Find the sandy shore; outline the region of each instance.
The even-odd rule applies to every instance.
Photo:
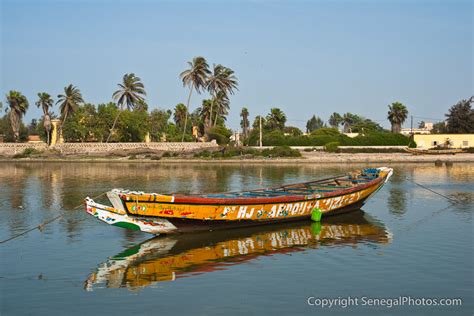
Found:
[[[464,153],[453,155],[414,155],[407,153],[339,153],[314,152],[302,152],[302,158],[241,158],[237,157],[225,159],[210,159],[188,158],[163,158],[159,160],[141,159],[130,159],[127,157],[77,157],[55,158],[29,158],[17,159],[5,158],[0,160],[0,163],[25,162],[32,162],[36,161],[41,162],[125,162],[130,163],[134,162],[139,163],[217,163],[261,163],[265,164],[278,163],[292,164],[309,163],[433,163],[437,161],[448,162],[455,162],[474,163],[474,154]]]

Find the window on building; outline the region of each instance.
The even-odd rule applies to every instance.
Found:
[[[469,145],[468,141],[464,141],[462,142],[463,146],[464,147],[468,147],[468,143]]]

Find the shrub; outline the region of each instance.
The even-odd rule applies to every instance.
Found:
[[[216,140],[216,141],[219,145],[223,145],[228,144],[230,140],[229,138],[232,134],[232,132],[228,129],[222,126],[216,126],[212,128],[208,134],[209,140]]]
[[[37,150],[33,148],[25,148],[22,153],[15,154],[13,157],[14,158],[25,158],[42,153],[42,152]]]
[[[262,151],[262,154],[267,157],[301,157],[301,154],[299,150],[290,148],[289,146],[277,146],[270,149],[271,150],[266,149]]]
[[[316,130],[315,129],[312,133],[311,131],[311,135],[320,135],[337,136],[341,134],[337,128],[321,128]]]
[[[339,142],[330,142],[326,144],[325,145],[325,150],[328,152],[337,152],[338,150],[338,148],[340,144]]]

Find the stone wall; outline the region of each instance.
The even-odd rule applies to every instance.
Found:
[[[135,150],[149,150],[158,151],[181,152],[210,148],[209,149],[219,146],[214,142],[198,143],[160,143],[162,142],[150,143],[67,143],[57,144],[50,148],[65,154],[104,154],[109,152]],[[0,143],[0,155],[7,156],[12,156],[16,154],[21,153],[27,148],[33,148],[40,151],[48,149],[46,143]]]
[[[12,156],[16,154],[21,153],[26,149],[28,148],[32,148],[37,150],[42,151],[47,149],[47,145],[43,142],[38,142],[40,143],[0,143],[0,155],[8,156]]]

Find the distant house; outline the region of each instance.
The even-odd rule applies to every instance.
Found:
[[[423,128],[416,128],[410,129],[412,128],[402,128],[400,132],[402,134],[408,136],[412,134],[431,134],[431,130],[433,129],[433,123],[427,122],[426,121]]]
[[[414,134],[413,136],[418,148],[425,149],[434,148],[438,146],[442,146],[449,143],[449,148],[463,148],[474,147],[474,134]]]

